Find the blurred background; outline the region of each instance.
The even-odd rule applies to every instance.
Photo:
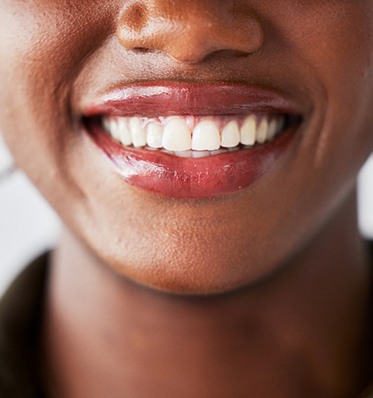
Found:
[[[0,182],[0,296],[11,281],[19,272],[26,263],[39,254],[53,247],[59,236],[60,223],[57,216],[22,173],[18,171],[8,178]],[[363,236],[373,238],[373,157],[371,157],[361,172],[359,179],[359,223]],[[11,157],[0,136],[0,171],[12,163]]]
[[[60,225],[58,217],[36,190],[21,171],[17,171],[7,178],[0,180],[0,296],[11,281],[29,261],[54,245],[58,238]],[[11,156],[0,136],[0,170],[3,170],[12,163]]]

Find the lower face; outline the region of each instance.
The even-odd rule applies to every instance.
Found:
[[[285,0],[281,2],[241,1],[239,5],[250,8],[262,26],[264,38],[260,48],[248,56],[238,56],[230,51],[215,51],[197,62],[179,62],[164,51],[133,51],[122,46],[115,33],[115,24],[122,7],[119,1],[105,3],[82,0],[73,5],[55,0],[33,0],[25,4],[11,0],[0,0],[1,59],[0,128],[16,160],[73,231],[106,266],[126,277],[156,289],[177,293],[216,293],[250,285],[276,272],[296,252],[306,245],[344,201],[353,186],[356,174],[373,147],[372,121],[373,83],[371,70],[373,21],[373,1],[304,2]],[[183,2],[186,15],[191,8],[203,14],[224,7],[207,0]],[[152,1],[168,10],[170,1]]]

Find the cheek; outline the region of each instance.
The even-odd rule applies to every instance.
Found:
[[[355,173],[373,149],[373,133],[372,129],[373,123],[373,40],[373,15],[369,14],[369,18],[360,15],[358,27],[352,22],[336,31],[336,35],[339,35],[339,39],[335,38],[324,44],[327,50],[323,51],[326,60],[325,65],[319,67],[320,73],[324,75],[325,86],[327,94],[327,113],[324,127],[325,132],[315,158],[319,163],[326,162],[330,168],[341,167],[336,172],[342,176],[347,174],[350,169]],[[332,52],[337,42],[339,51]],[[341,161],[334,160],[331,153]],[[322,54],[316,54],[319,58]]]
[[[330,171],[330,175],[338,176],[345,179],[347,175],[354,176],[361,165],[373,149],[373,111],[373,1],[338,1],[323,2],[322,12],[315,2],[314,10],[308,14],[308,18],[296,21],[291,33],[293,47],[301,59],[309,65],[310,73],[321,83],[315,90],[316,94],[325,99],[324,103],[315,102],[315,108],[324,114],[323,126],[319,134],[314,137],[317,141],[305,140],[305,144],[315,148],[313,163],[319,172],[323,168]]]
[[[111,25],[107,20],[111,16],[98,7],[94,10],[95,2],[82,1],[73,6],[67,2],[31,0],[25,4],[13,1],[2,1],[0,17],[0,79],[1,83],[0,100],[0,129],[18,164],[40,188],[48,198],[48,191],[55,190],[55,181],[72,181],[68,168],[69,159],[74,153],[75,144],[78,139],[75,120],[71,112],[71,89],[84,61],[105,38]]]

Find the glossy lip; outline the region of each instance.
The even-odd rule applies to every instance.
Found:
[[[174,82],[167,84],[144,84],[114,89],[83,109],[84,116],[108,115],[119,116],[143,116],[152,117],[172,115],[244,115],[250,113],[265,113],[302,114],[302,109],[283,94],[275,90],[256,85],[217,83],[200,84],[194,83],[179,83]]]
[[[194,199],[211,198],[237,192],[252,185],[270,170],[288,146],[296,130],[296,126],[289,128],[274,138],[271,142],[246,149],[200,158],[185,158],[174,156],[159,150],[125,147],[115,141],[101,126],[100,118],[104,116],[133,116],[154,117],[174,115],[246,115],[250,113],[264,113],[283,114],[297,116],[301,114],[294,103],[275,91],[256,86],[232,84],[179,84],[174,83],[165,85],[146,85],[132,86],[112,91],[104,96],[84,110],[84,124],[89,135],[101,150],[107,155],[126,182],[150,192],[173,198]]]

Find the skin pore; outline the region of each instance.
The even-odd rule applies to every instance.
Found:
[[[226,1],[200,0],[98,1],[78,0],[0,0],[1,61],[0,128],[17,162],[61,216],[67,228],[52,258],[41,347],[43,351],[44,379],[52,396],[63,397],[292,397],[355,397],[368,382],[367,347],[369,299],[369,254],[356,228],[355,180],[359,169],[373,149],[372,119],[373,91],[372,65],[373,45],[373,2],[366,0],[350,1],[246,0]],[[126,184],[80,126],[84,109],[112,88],[148,83],[176,82],[187,85],[222,82],[253,84],[279,91],[293,101],[303,120],[291,143],[274,167],[250,188],[223,197],[199,200],[179,200],[156,195]]]

